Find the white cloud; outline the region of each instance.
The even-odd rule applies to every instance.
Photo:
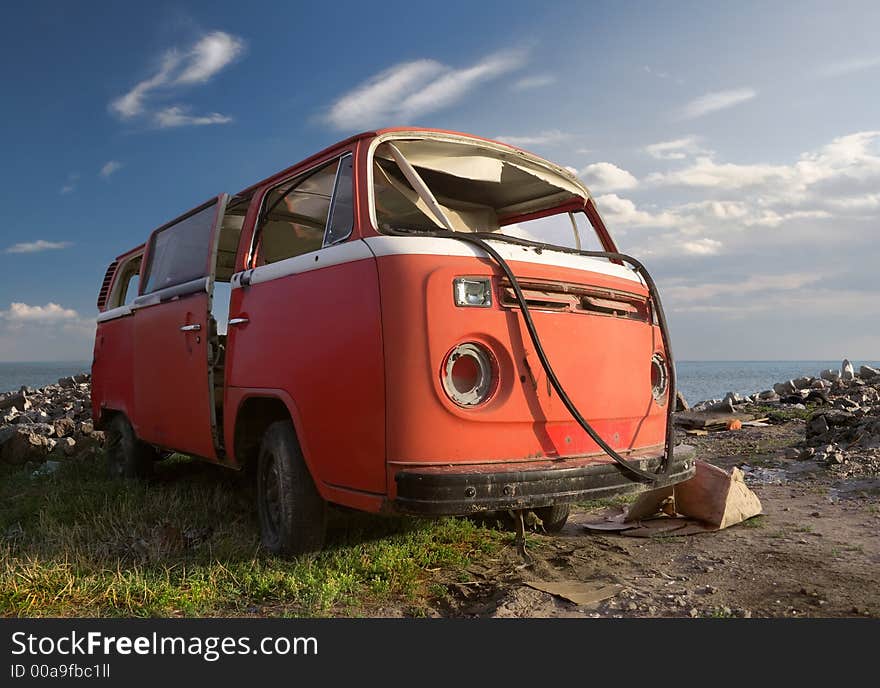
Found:
[[[819,70],[819,75],[823,77],[836,77],[841,76],[855,72],[869,69],[880,66],[880,56],[870,56],[850,59],[836,62],[827,65]]]
[[[722,247],[722,242],[708,238],[700,238],[681,242],[680,246],[685,253],[693,255],[714,255],[718,253]]]
[[[94,341],[95,324],[93,320],[83,318],[76,310],[51,302],[44,305],[31,305],[20,302],[12,302],[7,310],[0,310],[0,360],[15,361],[50,360],[87,360]]]
[[[880,193],[873,193],[860,196],[854,196],[839,198],[830,198],[826,200],[826,203],[835,208],[846,211],[850,210],[854,211],[871,210],[880,208]]]
[[[233,121],[231,117],[217,113],[211,113],[207,115],[198,116],[194,116],[187,114],[187,108],[180,106],[172,106],[156,112],[154,116],[154,122],[160,128],[168,128],[184,126],[195,126],[219,124],[225,124]]]
[[[512,89],[519,91],[543,87],[555,84],[557,80],[556,76],[549,74],[540,74],[536,75],[526,76],[518,80],[512,85]]]
[[[558,143],[570,138],[570,134],[557,130],[547,130],[531,135],[516,136],[500,135],[493,137],[497,140],[517,147],[534,146],[538,146]]]
[[[711,156],[699,156],[688,167],[668,172],[654,173],[648,176],[646,182],[654,184],[693,187],[731,189],[740,189],[745,187],[766,184],[772,181],[780,181],[792,175],[790,168],[784,165],[716,163]]]
[[[101,177],[107,178],[109,177],[119,170],[123,166],[119,161],[111,160],[104,164],[101,169],[99,173]]]
[[[655,213],[637,208],[633,201],[612,193],[599,196],[595,199],[597,206],[613,233],[615,227],[621,226],[625,228],[634,227],[674,227],[680,220],[672,213],[665,211]]]
[[[123,119],[131,118],[142,113],[144,109],[144,100],[150,92],[168,83],[171,79],[171,74],[180,63],[181,57],[174,51],[166,53],[162,58],[159,71],[153,76],[135,85],[130,91],[110,102],[110,109]]]
[[[244,40],[224,32],[216,31],[203,36],[186,51],[169,50],[161,57],[158,71],[152,76],[136,84],[131,90],[111,101],[109,109],[122,119],[127,120],[147,112],[147,102],[154,92],[166,93],[175,91],[185,86],[205,83],[240,56],[244,50]],[[187,122],[191,124],[200,124],[204,122]]]
[[[220,31],[216,31],[201,38],[193,47],[184,61],[184,66],[173,83],[182,84],[203,83],[207,81],[237,58],[244,51],[244,43],[242,39]]]
[[[589,165],[581,170],[579,174],[591,190],[600,193],[610,191],[636,188],[638,184],[637,178],[629,172],[609,162],[597,162]]]
[[[796,162],[786,165],[759,163],[750,164],[718,163],[711,155],[699,156],[689,165],[681,169],[650,174],[645,181],[651,185],[715,189],[719,191],[752,189],[758,191],[762,204],[803,203],[811,199],[831,203],[832,196],[819,185],[851,183],[865,184],[880,179],[880,153],[875,152],[880,131],[865,131],[838,137],[816,151],[802,154]]]
[[[79,314],[73,309],[65,308],[51,301],[44,306],[33,306],[19,302],[12,302],[8,310],[0,312],[0,318],[9,322],[50,323],[48,322],[70,321],[79,319]]]
[[[397,64],[372,77],[364,83],[338,98],[330,107],[326,115],[326,122],[339,129],[354,129],[405,121],[450,106],[461,99],[479,84],[495,79],[520,67],[526,58],[523,52],[511,51],[487,56],[470,67],[455,69],[434,60],[425,59]]]
[[[698,138],[694,135],[681,138],[657,143],[645,146],[643,150],[652,157],[663,160],[676,160],[685,158],[700,151],[698,144]]]
[[[5,249],[5,253],[12,254],[33,253],[42,251],[63,249],[72,245],[71,242],[53,242],[40,239],[32,242],[24,242],[15,244]]]
[[[756,97],[758,92],[750,88],[711,92],[693,100],[686,104],[681,112],[681,116],[686,119],[698,118],[707,114],[738,105]]]

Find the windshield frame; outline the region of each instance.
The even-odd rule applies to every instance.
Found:
[[[418,140],[438,141],[479,147],[487,150],[521,158],[524,163],[530,164],[558,176],[571,187],[573,198],[556,206],[505,218],[503,227],[516,223],[558,214],[583,211],[590,205],[595,204],[589,191],[583,182],[564,168],[543,158],[528,152],[499,142],[461,134],[433,132],[415,131],[397,131],[374,137],[370,143],[366,158],[368,209],[371,227],[378,235],[388,235],[379,226],[376,210],[374,187],[374,155],[377,148],[384,143],[403,140],[411,141]],[[600,244],[605,245],[602,234],[591,221],[590,214],[585,212],[588,222],[598,237]],[[558,245],[554,244],[543,244],[549,247]],[[500,231],[492,234],[502,235]]]

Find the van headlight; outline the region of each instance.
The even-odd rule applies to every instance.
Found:
[[[454,301],[456,306],[491,307],[492,303],[492,297],[491,282],[490,278],[478,277],[459,277],[454,279]]]
[[[668,389],[669,375],[667,365],[663,356],[659,353],[655,353],[651,360],[651,383],[653,396],[656,402],[662,406],[665,402],[665,397]]]
[[[447,396],[456,404],[463,407],[472,407],[480,404],[489,399],[496,388],[496,375],[497,367],[491,354],[487,349],[478,343],[469,342],[455,346],[447,355],[444,361],[442,371],[442,384]]]

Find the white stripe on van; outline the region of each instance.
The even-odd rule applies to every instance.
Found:
[[[231,284],[233,289],[241,287],[242,275],[249,274],[249,284],[257,284],[293,275],[375,257],[406,255],[432,255],[440,257],[488,257],[482,250],[471,244],[448,238],[409,236],[374,236],[361,240],[354,240],[276,262],[232,275]],[[566,268],[612,276],[643,283],[638,274],[629,268],[600,259],[544,249],[539,252],[534,248],[494,241],[489,244],[507,261],[520,262]]]
[[[128,316],[132,314],[132,308],[128,305],[125,305],[104,311],[98,314],[96,321],[98,323],[109,321],[118,318]]]
[[[643,282],[636,272],[630,268],[612,263],[602,259],[543,249],[539,252],[534,248],[512,244],[501,241],[488,241],[490,245],[507,261],[514,261],[573,269],[608,275],[638,282]],[[449,238],[409,236],[373,236],[363,240],[370,248],[376,256],[407,255],[468,256],[488,258],[487,254],[475,245]]]

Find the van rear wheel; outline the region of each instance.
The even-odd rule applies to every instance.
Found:
[[[561,531],[567,521],[570,514],[570,505],[566,504],[561,504],[533,509],[534,514],[541,520],[544,530],[549,533],[553,533]]]
[[[290,421],[278,421],[269,426],[263,437],[259,454],[257,472],[257,502],[262,544],[270,552],[285,555],[294,555],[320,550],[325,537],[327,517],[327,505],[316,489],[298,443],[293,425]]]
[[[107,428],[105,453],[108,471],[111,477],[117,478],[136,479],[148,478],[152,474],[154,462],[158,457],[157,452],[149,445],[139,440],[125,415],[119,412],[110,421]]]

